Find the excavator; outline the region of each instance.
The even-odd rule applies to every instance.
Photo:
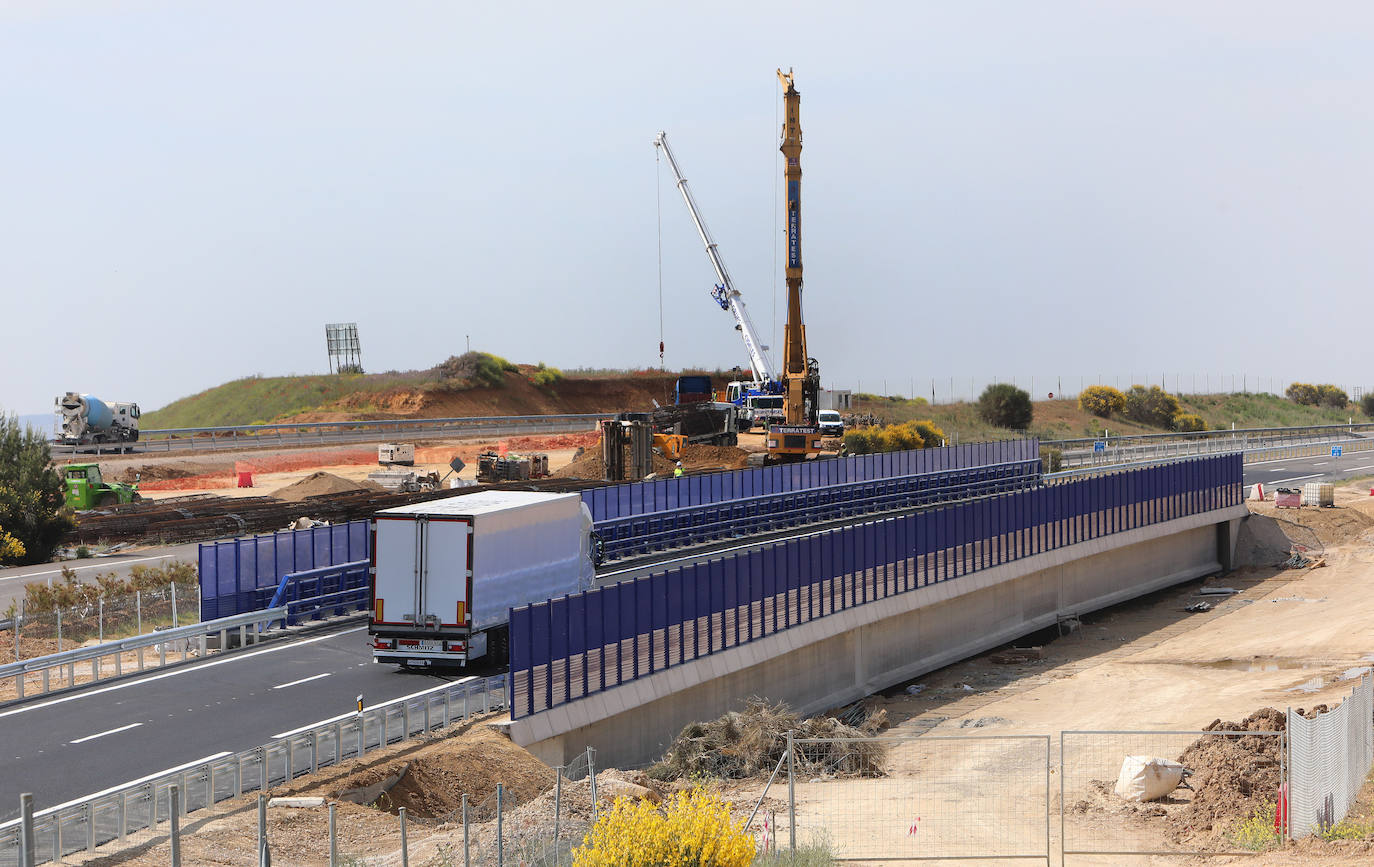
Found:
[[[785,159],[787,242],[787,262],[785,273],[787,292],[787,317],[784,329],[783,365],[781,379],[784,386],[784,423],[769,425],[767,437],[768,461],[774,463],[801,461],[821,450],[821,437],[817,421],[820,382],[819,365],[816,359],[808,357],[802,308],[803,270],[801,252],[801,166],[802,136],[799,119],[800,96],[791,70],[784,74],[779,68],[776,73],[783,86],[784,114],[780,149]]]

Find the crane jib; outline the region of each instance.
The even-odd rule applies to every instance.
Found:
[[[793,268],[801,267],[799,228],[799,181],[791,180],[788,185],[788,267]]]

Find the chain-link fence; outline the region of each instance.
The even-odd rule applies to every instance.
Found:
[[[780,849],[824,846],[838,859],[860,861],[975,859],[1050,861],[1050,739],[1046,736],[921,737],[795,739],[789,767],[786,815],[777,815],[774,833]]]
[[[187,582],[114,595],[101,595],[74,606],[60,607],[32,606],[22,599],[9,618],[9,647],[0,652],[8,651],[15,661],[67,650],[93,640],[99,642],[151,632],[157,629],[191,624],[199,621],[199,589],[195,583]]]
[[[1365,671],[1349,697],[1333,710],[1308,717],[1290,710],[1287,716],[1290,774],[1287,799],[1280,799],[1280,813],[1287,813],[1290,836],[1295,839],[1315,834],[1324,834],[1345,818],[1374,762],[1374,676]]]

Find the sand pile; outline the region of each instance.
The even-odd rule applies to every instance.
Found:
[[[715,720],[688,724],[673,742],[662,761],[649,770],[650,776],[665,779],[709,777],[734,779],[770,774],[786,751],[786,734],[791,730],[796,738],[870,738],[887,726],[886,713],[880,710],[856,728],[831,717],[818,716],[803,720],[783,704],[770,705],[762,699],[752,698],[743,712],[730,712]],[[823,775],[875,777],[884,775],[881,765],[885,749],[871,740],[797,745],[794,760],[800,772],[809,775]]]
[[[605,465],[601,455],[600,443],[586,450],[584,454],[569,464],[551,473],[551,477],[560,478],[597,480],[605,479]],[[675,467],[675,463],[655,453],[653,457],[653,471],[659,478],[672,477]]]
[[[380,485],[367,481],[353,481],[322,471],[317,471],[306,477],[271,493],[272,498],[289,501],[300,501],[313,496],[347,493],[362,490],[383,490]]]
[[[741,469],[746,467],[749,452],[737,447],[690,444],[683,449],[683,462],[686,469]]]

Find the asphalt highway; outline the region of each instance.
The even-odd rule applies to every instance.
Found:
[[[0,822],[17,816],[19,792],[33,792],[36,809],[46,809],[170,768],[261,745],[278,736],[352,711],[357,694],[369,705],[419,692],[456,676],[401,672],[396,666],[373,664],[366,647],[365,626],[353,626],[343,631],[277,643],[122,680],[104,686],[38,700],[0,712]]]
[[[1374,476],[1374,451],[1362,451],[1339,457],[1323,456],[1283,459],[1245,465],[1244,478],[1247,497],[1251,492],[1253,484],[1260,481],[1268,489],[1279,486],[1298,487],[1307,482],[1333,482],[1365,476]]]

